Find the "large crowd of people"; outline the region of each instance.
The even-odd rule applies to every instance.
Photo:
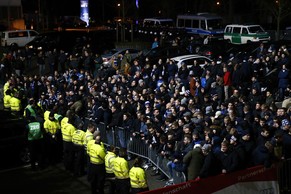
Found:
[[[139,138],[152,149],[156,150],[159,156],[169,160],[168,167],[171,175],[174,170],[185,172],[188,181],[218,174],[231,172],[255,165],[264,165],[268,167],[275,162],[291,158],[291,148],[290,63],[289,54],[285,48],[265,48],[262,43],[254,56],[249,56],[239,61],[231,55],[228,59],[219,57],[202,68],[194,62],[190,70],[183,64],[180,69],[170,59],[153,64],[150,59],[141,56],[132,60],[127,56],[119,56],[116,62],[112,62],[110,66],[103,66],[101,56],[90,51],[90,45],[86,45],[81,53],[66,55],[64,51],[55,50],[45,53],[40,52],[33,61],[29,49],[5,53],[1,60],[1,80],[4,85],[4,109],[25,117],[28,123],[40,122],[43,129],[44,145],[46,156],[43,165],[50,164],[63,160],[66,168],[78,176],[83,174],[88,163],[88,175],[92,188],[92,193],[101,192],[106,173],[112,173],[106,164],[105,154],[114,152],[113,148],[106,152],[98,133],[93,136],[95,124],[104,123],[108,131],[115,126],[129,131],[132,137]],[[130,187],[137,192],[147,188],[146,181],[130,180],[130,174],[141,173],[139,158],[135,162],[136,171],[130,173],[125,159],[127,144],[124,139],[124,131],[118,131],[121,148],[119,154],[122,159],[113,164],[113,168],[122,170],[114,173],[116,178],[115,186],[118,191],[126,193]],[[277,88],[266,87],[264,76],[277,67],[278,71],[273,82],[278,82]],[[32,67],[38,65],[39,73],[34,75],[28,73]],[[106,137],[108,145],[112,144],[113,138],[109,132]],[[51,70],[45,74],[45,63]],[[276,102],[283,102],[279,107]],[[72,163],[74,155],[76,163]],[[43,136],[38,135],[38,140]],[[104,174],[99,176],[97,172]]]

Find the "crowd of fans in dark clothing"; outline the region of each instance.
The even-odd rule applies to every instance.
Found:
[[[151,149],[155,149],[160,157],[169,159],[169,170],[179,170],[179,164],[182,164],[181,170],[187,174],[188,180],[210,176],[215,174],[232,172],[255,165],[264,164],[267,168],[275,162],[291,158],[291,126],[290,89],[290,56],[284,47],[276,49],[272,48],[265,48],[262,43],[255,56],[249,56],[239,61],[232,55],[228,58],[217,58],[210,64],[206,64],[203,68],[195,64],[189,70],[185,64],[178,68],[170,59],[153,64],[150,59],[141,56],[132,60],[127,56],[119,56],[116,62],[109,66],[103,66],[101,56],[92,52],[89,45],[85,46],[82,53],[67,55],[63,52],[51,51],[47,53],[40,53],[35,61],[31,59],[31,53],[21,50],[5,54],[1,60],[2,67],[1,72],[3,84],[9,82],[11,90],[21,93],[24,108],[29,99],[33,98],[38,104],[42,111],[49,110],[64,116],[68,110],[73,110],[78,117],[84,120],[85,118],[97,124],[103,122],[108,128],[115,127],[122,127],[130,132],[131,136],[142,139]],[[49,63],[50,69],[49,74],[29,75],[29,69],[41,63]],[[278,81],[277,88],[269,88],[263,77],[277,67],[274,83]],[[276,106],[276,101],[283,101],[283,106]],[[126,147],[126,142],[121,142],[122,146]],[[109,144],[111,137],[107,137]]]

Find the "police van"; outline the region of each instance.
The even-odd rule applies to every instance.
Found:
[[[233,44],[245,44],[255,42],[266,42],[270,40],[270,36],[268,32],[267,32],[259,25],[244,25],[232,24],[226,26],[224,32],[224,39]]]
[[[6,31],[0,32],[1,44],[1,46],[7,47],[8,46],[19,47],[23,47],[29,42],[33,40],[39,33],[33,30],[13,30],[11,31]]]
[[[201,37],[209,36],[218,38],[223,39],[223,21],[222,17],[219,16],[215,14],[207,13],[198,13],[196,14],[187,14],[179,15],[177,16],[176,27],[179,28],[184,28],[188,34],[194,35],[198,35]]]

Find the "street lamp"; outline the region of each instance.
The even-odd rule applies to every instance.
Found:
[[[121,4],[119,3],[117,4],[118,10],[118,21],[120,19],[121,15],[120,14],[120,10]]]

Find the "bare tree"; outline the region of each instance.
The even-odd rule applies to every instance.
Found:
[[[280,35],[280,29],[281,21],[291,14],[291,1],[289,0],[262,0],[267,9],[270,11],[275,19],[276,23],[276,40],[278,40]]]

